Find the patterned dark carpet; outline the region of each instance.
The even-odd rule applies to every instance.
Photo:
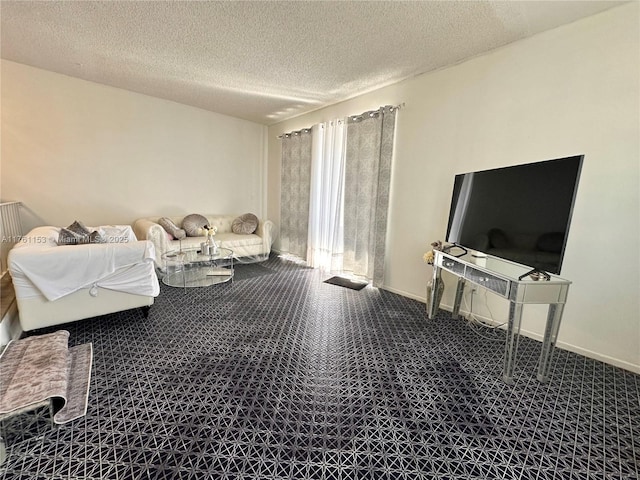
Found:
[[[550,383],[541,385],[535,378],[540,343],[522,338],[514,386],[501,383],[503,342],[479,334],[463,320],[452,320],[445,311],[429,322],[422,303],[370,287],[357,291],[325,284],[321,273],[274,257],[262,265],[277,273],[207,288],[182,290],[164,286],[147,320],[136,310],[63,326],[72,333],[70,344],[94,343],[94,367],[87,416],[8,449],[8,459],[0,469],[1,479],[249,479],[264,480],[287,479],[406,479],[638,479],[640,459],[640,376],[558,349]],[[500,340],[503,332],[491,331]]]

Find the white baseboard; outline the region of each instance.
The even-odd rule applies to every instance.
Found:
[[[638,365],[583,348],[563,341],[557,341],[555,347],[579,354],[631,372],[640,374],[640,365]],[[523,328],[521,328],[520,333],[525,336],[541,342],[543,341],[543,335]],[[499,325],[505,322],[499,322],[487,317],[482,316],[475,313],[473,315],[481,321],[494,326]],[[465,318],[471,313],[467,310],[460,309],[460,315]],[[452,305],[441,305],[440,308],[450,312],[452,311]],[[498,328],[507,328],[505,326]]]
[[[19,322],[19,315],[16,302],[14,301],[3,318],[0,320],[0,346],[6,345],[9,341],[20,338],[23,332]]]
[[[577,346],[573,344],[561,341],[557,341],[556,347],[579,354],[634,373],[640,374],[640,365],[635,364]],[[426,298],[396,289],[391,288],[384,286],[383,289],[421,302],[426,304]],[[521,329],[521,334],[525,336],[541,342],[543,338],[541,334],[524,329]],[[498,322],[490,318],[481,316],[474,313],[475,317],[488,324],[496,326],[504,322]],[[439,308],[451,312],[453,308],[452,305],[441,304]],[[460,315],[466,318],[470,312],[461,308]]]
[[[400,295],[406,297],[419,301],[426,304],[426,299],[427,298],[416,295],[400,290],[392,288],[386,286],[382,286],[381,289]]]

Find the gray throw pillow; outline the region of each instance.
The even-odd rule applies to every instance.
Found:
[[[79,244],[80,236],[70,230],[66,228],[62,227],[59,233],[58,242],[57,240],[58,245],[75,245]]]
[[[196,237],[204,235],[202,231],[205,226],[209,227],[209,222],[203,215],[197,214],[190,214],[183,219],[182,226],[187,236],[192,237]]]
[[[105,237],[104,239],[96,229],[95,231],[91,232],[88,237],[88,243],[107,243]]]
[[[67,227],[68,230],[80,236],[86,236],[90,235],[91,232],[83,223],[76,220],[72,224]]]
[[[157,222],[164,228],[166,232],[173,236],[176,239],[183,239],[187,236],[185,230],[181,229],[170,219],[166,217],[162,217]]]
[[[256,230],[258,226],[258,217],[251,213],[247,213],[240,216],[233,220],[232,225],[232,232],[238,234],[253,234]]]
[[[105,243],[105,240],[98,231],[90,231],[83,223],[76,220],[75,222],[66,228],[61,228],[58,240],[58,245],[75,245],[97,243]]]

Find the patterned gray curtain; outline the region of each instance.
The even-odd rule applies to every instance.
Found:
[[[280,239],[282,252],[292,254],[306,260],[309,215],[312,144],[312,137],[311,128],[285,135],[282,139],[281,197],[281,218]]]
[[[375,287],[381,286],[384,278],[384,266],[391,169],[396,114],[397,108],[386,106],[378,110],[349,118],[347,126],[347,138],[345,172],[344,211],[344,255],[343,270],[369,279]]]

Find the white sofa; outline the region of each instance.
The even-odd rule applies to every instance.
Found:
[[[246,263],[266,260],[270,253],[273,240],[273,233],[274,223],[268,220],[259,220],[258,226],[254,234],[236,234],[232,232],[232,222],[240,215],[203,215],[209,220],[209,225],[218,229],[214,239],[220,247],[232,249],[235,260]],[[203,236],[197,237],[187,237],[181,240],[170,239],[168,234],[158,221],[161,217],[148,217],[139,219],[134,222],[133,229],[137,238],[149,240],[155,245],[155,259],[158,266],[163,269],[162,255],[169,251],[198,246],[207,239]],[[184,216],[167,216],[176,226],[181,227]]]
[[[60,228],[51,226],[37,227],[24,236],[9,252],[8,265],[15,290],[21,328],[26,331],[140,307],[150,307],[159,293],[159,285],[154,263],[155,253],[152,242],[136,240],[130,225],[95,227],[107,233],[102,236],[110,242],[79,245],[57,245]]]

